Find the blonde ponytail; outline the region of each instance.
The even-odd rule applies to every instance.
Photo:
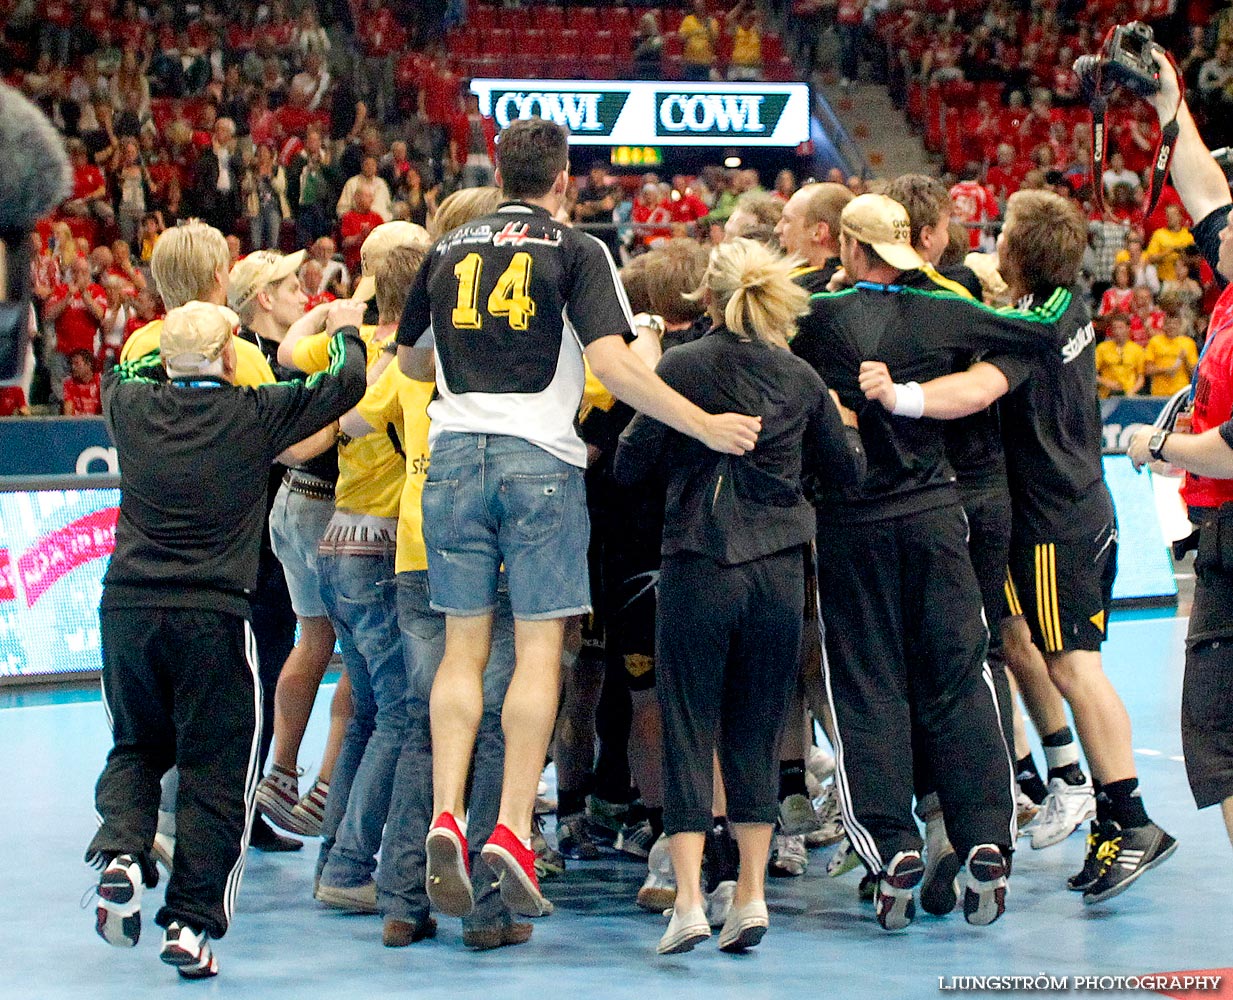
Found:
[[[796,333],[796,319],[808,313],[809,294],[791,279],[792,262],[764,245],[753,240],[737,238],[713,249],[702,287],[695,296],[701,299],[708,291],[717,309],[721,309],[726,327],[738,335],[785,347]]]

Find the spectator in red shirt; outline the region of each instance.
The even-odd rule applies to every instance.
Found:
[[[673,190],[670,197],[669,208],[673,222],[689,225],[706,216],[710,210],[704,201],[696,194],[683,175],[678,175],[673,177]],[[791,194],[790,190],[787,196],[778,199],[785,202]],[[788,172],[790,180],[795,181]]]
[[[672,236],[671,222],[672,218],[671,212],[658,185],[653,183],[648,183],[643,186],[632,207],[631,220],[635,225],[635,242],[645,247],[652,247]]]
[[[67,416],[94,416],[101,415],[101,402],[100,377],[96,369],[93,353],[82,349],[73,351],[69,358],[70,374],[63,380],[61,388],[62,412]]]
[[[1099,315],[1107,315],[1113,313],[1130,313],[1134,305],[1133,271],[1128,261],[1115,264],[1112,274],[1112,285],[1102,295],[1099,307]]]
[[[361,265],[360,255],[362,243],[372,230],[384,222],[382,216],[372,211],[373,196],[370,187],[357,187],[354,195],[352,209],[342,215],[340,223],[344,259],[349,270],[357,274]]]
[[[1143,347],[1151,337],[1163,330],[1165,318],[1164,312],[1156,308],[1152,293],[1147,287],[1135,287],[1133,294],[1133,306],[1130,318],[1131,339]]]
[[[356,27],[362,53],[360,90],[372,104],[378,122],[388,123],[395,109],[394,94],[394,56],[401,48],[405,33],[383,0],[367,0],[363,10],[358,14]]]
[[[979,249],[983,243],[992,243],[992,234],[978,225],[998,219],[999,205],[992,192],[979,182],[979,165],[970,162],[961,175],[961,180],[952,187],[949,192],[953,207],[952,219],[969,227],[970,249]]]
[[[75,217],[93,216],[105,225],[114,219],[114,211],[109,201],[106,180],[100,167],[90,162],[84,142],[78,139],[70,139],[65,144],[73,174],[73,190],[70,198],[63,207],[64,212]]]
[[[0,417],[19,416],[29,415],[30,411],[24,390],[21,386],[12,385],[8,386],[0,386]]]
[[[1009,196],[1020,189],[1024,172],[1021,164],[1017,163],[1015,148],[1009,143],[1003,142],[997,146],[996,163],[988,169],[985,187],[1003,204]]]
[[[451,126],[450,154],[455,163],[462,169],[462,187],[478,187],[492,184],[494,175],[496,128],[492,118],[481,113],[478,98],[475,94],[466,94],[462,107]]]
[[[55,349],[47,353],[47,359],[53,396],[58,395],[63,382],[69,371],[69,358],[75,351],[86,350],[93,357],[101,325],[107,306],[107,297],[103,288],[91,280],[90,263],[84,255],[79,255],[70,266],[68,281],[55,287],[47,302],[44,314],[46,321],[55,325]]]
[[[319,305],[336,300],[336,296],[324,286],[324,273],[320,263],[309,257],[302,266],[300,272],[301,286],[308,297],[305,309],[307,313]]]

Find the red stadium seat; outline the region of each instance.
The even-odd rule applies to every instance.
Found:
[[[562,30],[554,34],[550,48],[554,57],[577,60],[582,53],[582,46],[579,30],[570,28]]]
[[[563,8],[558,6],[545,6],[535,11],[535,26],[543,30],[555,33],[562,31],[565,24],[565,16]]]
[[[780,35],[773,33],[768,33],[763,35],[761,40],[763,61],[765,65],[770,65],[778,62],[785,55]]]
[[[540,29],[530,29],[521,34],[517,44],[518,55],[534,56],[538,59],[548,56],[551,51],[548,33]]]
[[[605,57],[612,59],[615,55],[615,40],[611,31],[597,31],[589,34],[582,34],[584,51],[588,58]]]
[[[565,20],[566,25],[577,29],[585,35],[593,34],[600,29],[599,16],[598,11],[594,8],[583,7],[566,11]]]
[[[600,23],[602,28],[611,31],[617,36],[632,37],[638,16],[629,8],[625,7],[604,8],[600,13]]]
[[[452,55],[460,59],[471,59],[479,54],[478,36],[472,31],[465,29],[455,30],[449,33],[446,44],[447,51]]]
[[[513,44],[513,32],[507,28],[495,28],[488,32],[480,47],[482,52],[486,55],[499,58],[511,55]]]
[[[486,33],[498,25],[498,9],[492,6],[477,3],[470,8],[467,20],[467,26],[478,32]]]
[[[675,35],[678,30],[686,12],[679,8],[675,8],[664,9],[658,19],[661,32],[666,36],[670,34]]]

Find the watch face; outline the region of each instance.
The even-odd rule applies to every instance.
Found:
[[[1148,451],[1154,458],[1159,459],[1161,449],[1167,436],[1167,432],[1163,431],[1156,431],[1149,440],[1148,445]]]

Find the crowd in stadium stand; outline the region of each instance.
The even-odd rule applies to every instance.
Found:
[[[1117,101],[1112,116],[1102,212],[1093,200],[1090,127],[1071,62],[1079,54],[1097,50],[1107,27],[1136,15],[1173,42],[1191,94],[1214,146],[1233,102],[1233,16],[1214,17],[1203,2],[1178,6],[1164,0],[1099,5],[797,0],[760,9],[750,0],[728,9],[695,0],[689,8],[419,5],[396,0],[242,1],[224,11],[214,2],[179,5],[95,0],[8,3],[0,54],[6,77],[34,99],[65,134],[74,169],[73,197],[40,230],[37,287],[47,376],[32,391],[0,390],[0,414],[27,412],[31,401],[63,412],[92,412],[95,396],[75,386],[71,357],[85,351],[110,364],[126,336],[161,308],[142,270],[158,234],[182,219],[199,216],[229,234],[235,250],[312,248],[305,284],[314,300],[348,294],[361,242],[375,224],[397,218],[425,225],[441,199],[459,188],[491,183],[495,123],[482,115],[462,84],[469,75],[493,75],[506,66],[519,73],[752,80],[808,77],[819,68],[849,84],[866,75],[887,85],[921,129],[926,146],[942,157],[956,222],[967,225],[972,249],[991,250],[1006,197],[1020,188],[1050,188],[1083,204],[1091,220],[1091,246],[1086,270],[1100,315],[1125,317],[1131,344],[1146,348],[1152,337],[1170,332],[1198,338],[1215,291],[1210,271],[1190,245],[1189,226],[1170,187],[1150,217],[1144,217],[1144,187],[1158,133],[1142,102]],[[623,224],[603,235],[613,250],[637,253],[679,233],[718,238],[739,196],[762,189],[755,171],[712,168],[695,177],[581,177],[574,222]],[[1133,360],[1122,364],[1124,391],[1151,391],[1163,382]],[[797,66],[784,58],[776,22],[797,35]],[[790,195],[795,179],[777,179],[774,194]]]

